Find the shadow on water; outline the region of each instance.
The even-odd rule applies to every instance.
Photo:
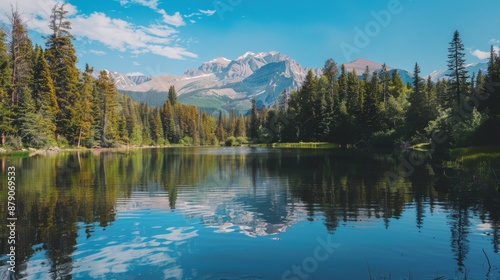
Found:
[[[392,156],[357,151],[248,148],[180,149],[139,150],[120,153],[100,152],[68,153],[19,159],[2,159],[2,182],[6,182],[5,166],[17,166],[17,185],[16,202],[18,222],[16,258],[19,264],[17,274],[19,278],[27,277],[27,261],[38,252],[44,252],[52,279],[71,279],[79,230],[84,230],[87,240],[98,229],[105,229],[114,225],[117,213],[123,206],[118,201],[128,201],[139,193],[167,193],[166,206],[156,205],[151,206],[185,211],[187,217],[200,218],[207,227],[223,228],[230,224],[239,226],[249,237],[280,233],[293,224],[302,211],[308,221],[322,220],[328,233],[334,234],[342,224],[380,218],[387,230],[393,221],[400,219],[409,204],[415,208],[415,226],[420,230],[425,227],[426,217],[438,209],[447,212],[450,235],[450,247],[454,254],[458,270],[465,269],[465,260],[470,251],[470,236],[473,218],[488,226],[484,231],[495,253],[499,253],[500,235],[500,158],[469,158],[440,169],[424,163],[408,178],[399,178],[389,186],[384,175],[387,170],[394,170],[399,162]],[[0,245],[3,265],[9,246],[6,241],[7,228],[0,228]],[[4,210],[7,199],[6,186],[2,183],[0,205]],[[6,221],[6,213],[1,211],[0,219]]]

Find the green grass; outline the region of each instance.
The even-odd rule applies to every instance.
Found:
[[[31,154],[30,153],[29,151],[9,151],[5,153],[0,153],[0,158],[6,158],[4,157],[15,158],[22,158],[27,157]]]
[[[248,146],[255,147],[263,147],[282,148],[338,148],[339,146],[340,145],[331,143],[323,142],[299,142],[297,143],[282,143],[260,144],[251,144]]]
[[[500,158],[500,146],[481,146],[479,147],[469,147],[452,149],[450,154],[452,158],[461,161],[473,160],[484,159],[493,159]]]

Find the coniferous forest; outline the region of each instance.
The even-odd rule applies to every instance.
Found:
[[[0,30],[0,132],[2,145],[11,149],[80,146],[91,147],[106,147],[179,144],[188,145],[238,145],[242,143],[307,142],[331,142],[345,147],[365,145],[389,147],[429,143],[436,131],[447,136],[441,147],[447,148],[480,145],[500,145],[500,66],[500,59],[492,48],[487,73],[467,74],[464,47],[458,30],[452,35],[448,48],[448,79],[435,82],[421,76],[419,64],[415,63],[413,84],[404,84],[397,71],[389,73],[385,66],[381,70],[373,72],[367,67],[364,73],[347,72],[346,68],[329,58],[325,63],[322,76],[317,77],[310,70],[301,88],[291,92],[283,92],[274,105],[268,108],[258,108],[255,99],[247,115],[236,115],[233,110],[229,115],[208,113],[195,107],[178,103],[175,87],[170,87],[167,101],[159,108],[135,101],[117,91],[113,81],[106,71],[97,72],[88,64],[82,72],[76,67],[77,59],[72,41],[71,24],[66,17],[65,5],[56,5],[52,10],[50,26],[52,34],[45,38],[45,46],[33,45],[20,12],[14,9],[9,16],[10,30]]]

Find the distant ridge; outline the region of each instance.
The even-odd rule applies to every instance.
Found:
[[[177,76],[173,75],[149,76],[139,73],[122,74],[118,72],[106,70],[115,79],[118,90],[129,95],[136,101],[146,102],[151,105],[161,106],[166,99],[169,86],[175,86],[180,102],[197,106],[208,111],[219,111],[228,112],[233,109],[240,113],[245,113],[251,108],[251,99],[256,98],[259,107],[273,105],[283,91],[289,92],[300,87],[310,69],[317,76],[321,76],[321,68],[305,68],[291,58],[277,51],[263,52],[256,53],[248,51],[232,60],[224,57],[216,57],[201,64],[198,68],[186,70],[183,75]],[[355,70],[358,76],[361,76],[368,65],[371,73],[382,69],[382,64],[364,58],[360,58],[345,64],[346,70],[350,72]],[[413,81],[410,73],[406,71],[387,66],[387,70],[391,73],[397,70],[405,83]]]

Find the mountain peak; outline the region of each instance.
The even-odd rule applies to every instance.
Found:
[[[207,65],[214,64],[223,65],[221,66],[225,67],[232,61],[224,57],[216,57],[208,61],[205,62],[201,65]]]
[[[247,58],[249,56],[255,56],[255,53],[251,52],[252,51],[248,51],[244,53],[244,54],[240,56],[235,60],[241,60]]]
[[[382,64],[363,58],[359,58],[355,60],[345,64],[344,65],[347,71],[350,72],[353,70],[355,70],[357,74],[362,74],[365,70],[366,66],[368,66],[371,73],[372,72],[381,69],[382,69]],[[386,65],[386,69],[388,70],[392,70],[393,68]]]

